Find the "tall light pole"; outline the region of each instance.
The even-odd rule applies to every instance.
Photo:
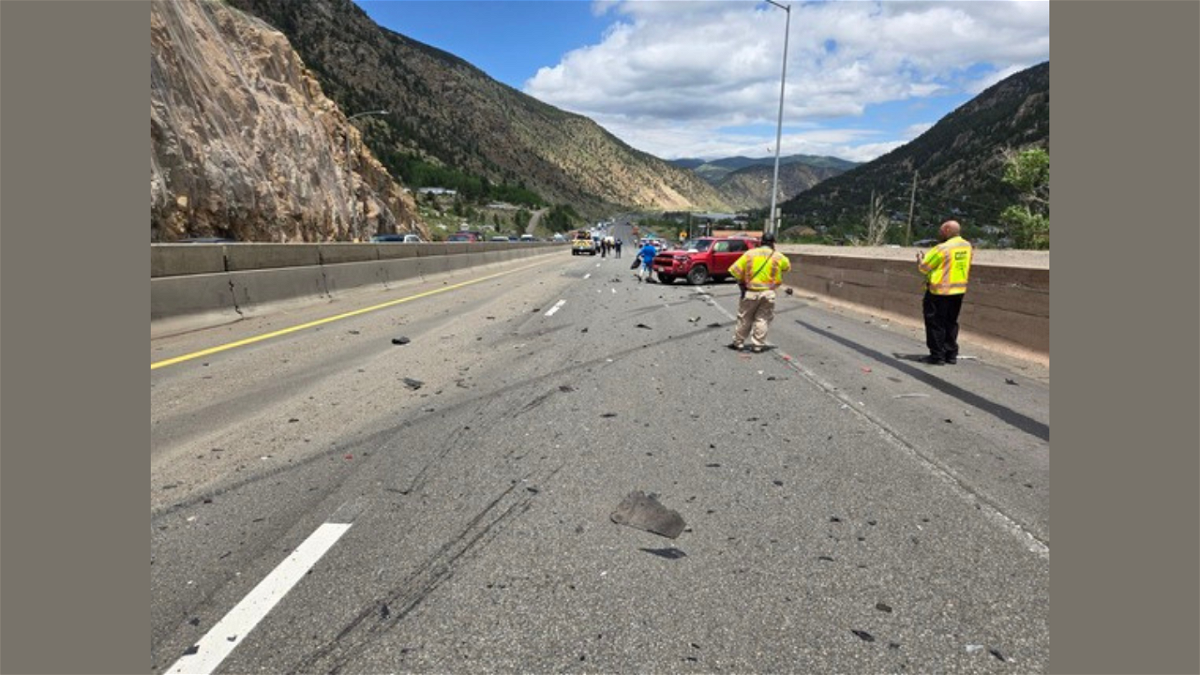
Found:
[[[353,158],[350,149],[350,137],[349,130],[347,130],[346,137],[346,145],[348,176],[349,182],[352,188]],[[351,209],[351,223],[350,223],[354,238],[358,239],[360,234],[358,221],[357,204]],[[350,122],[359,117],[370,115],[383,115],[389,112],[386,110],[373,110],[358,113],[347,117],[347,122]]]
[[[774,175],[772,187],[771,205],[768,220],[766,234],[776,234],[778,224],[776,212],[776,205],[778,193],[778,183],[781,141],[782,121],[786,80],[788,41],[790,33],[790,5],[782,4],[773,0],[765,0],[770,4],[785,10],[786,14],[785,37],[778,118],[777,125],[777,135],[775,147]]]

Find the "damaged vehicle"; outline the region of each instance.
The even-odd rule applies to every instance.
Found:
[[[759,239],[747,237],[702,237],[687,241],[678,248],[660,251],[653,261],[652,268],[661,283],[670,284],[680,278],[685,278],[691,285],[699,285],[713,281],[721,281],[728,278],[728,270],[741,255],[759,245]]]

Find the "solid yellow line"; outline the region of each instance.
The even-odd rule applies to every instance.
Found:
[[[340,320],[383,309],[407,302],[454,290],[510,274],[534,268],[546,262],[536,264],[502,272],[420,293],[384,303],[290,327],[213,347],[176,357],[152,363],[150,367],[153,370],[255,343]]]

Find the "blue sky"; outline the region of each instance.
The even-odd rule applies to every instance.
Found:
[[[630,145],[666,159],[683,157],[770,156],[774,149],[786,12],[756,0],[355,0],[374,21],[394,31],[459,56],[500,81],[548,103],[591,118]],[[782,148],[784,154],[805,153],[868,161],[916,137],[941,118],[1005,76],[1049,59],[1049,2],[982,0],[946,2],[856,0],[792,4]]]

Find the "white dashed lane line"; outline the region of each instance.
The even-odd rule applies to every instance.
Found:
[[[317,562],[350,528],[353,524],[328,522],[323,524],[298,547],[173,665],[165,672],[175,674],[209,675],[214,672],[240,642],[305,575]]]
[[[558,310],[562,308],[566,301],[565,299],[560,299],[556,304],[545,313],[545,317],[550,317],[555,314]]]

